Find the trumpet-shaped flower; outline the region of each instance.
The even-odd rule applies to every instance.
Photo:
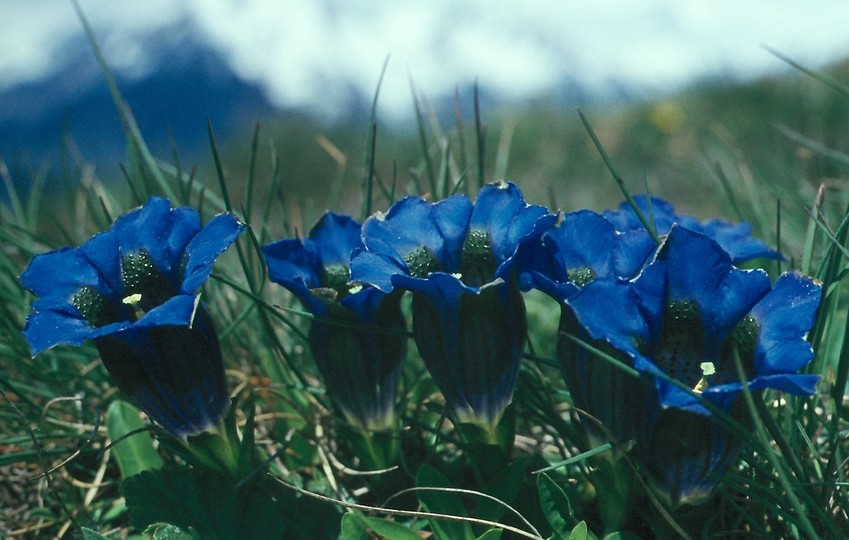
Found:
[[[518,188],[513,183],[489,184],[481,190],[474,204],[464,196],[453,196],[433,204],[417,197],[408,197],[397,202],[386,213],[370,217],[363,226],[364,250],[352,257],[352,280],[370,284],[384,291],[405,289],[413,292],[413,329],[417,347],[435,383],[460,422],[477,424],[492,432],[512,398],[518,366],[526,335],[525,309],[514,267],[514,258],[521,246],[538,239],[557,219],[543,207],[526,204]]]
[[[542,291],[562,304],[557,346],[557,357],[574,405],[579,410],[593,418],[582,418],[582,423],[593,447],[608,441],[611,433],[624,442],[635,437],[633,429],[639,417],[639,404],[642,399],[642,390],[629,375],[612,365],[592,357],[587,351],[576,344],[574,338],[590,340],[576,320],[573,311],[564,303],[589,283],[596,280],[617,282],[631,279],[639,273],[657,246],[649,233],[644,228],[618,232],[611,222],[588,209],[564,215],[561,222],[543,235],[541,249],[526,250],[523,279],[530,279],[534,287]],[[610,312],[625,314],[626,305]],[[615,402],[610,399],[610,393],[619,397]]]
[[[541,248],[525,250],[527,262],[523,264],[524,281],[530,278],[534,286],[554,298],[561,301],[573,295],[583,286],[596,279],[629,279],[636,276],[657,246],[647,230],[639,228],[618,232],[613,224],[604,217],[589,210],[582,210],[564,215],[561,221],[542,236]]]
[[[313,227],[307,239],[284,239],[262,247],[271,280],[286,287],[318,318],[312,322],[309,335],[310,348],[329,393],[349,423],[366,430],[377,431],[394,427],[397,390],[401,372],[400,367],[406,352],[406,324],[399,305],[400,294],[388,294],[372,287],[349,284],[349,262],[352,251],[361,247],[361,226],[350,217],[329,212]]]
[[[716,241],[731,257],[733,263],[737,264],[757,258],[781,259],[780,253],[771,249],[763,242],[751,236],[752,226],[746,222],[736,224],[715,218],[701,221],[691,216],[677,214],[673,206],[665,200],[655,197],[635,196],[634,200],[643,215],[652,222],[658,235],[667,235],[674,223],[691,230],[702,233]],[[623,202],[617,211],[604,211],[604,216],[614,224],[618,230],[624,231],[644,228],[634,211],[627,202]]]
[[[647,471],[658,489],[674,504],[704,501],[718,481],[717,477],[727,470],[740,443],[712,420],[713,410],[721,410],[743,421],[739,414],[739,397],[745,385],[751,392],[769,388],[797,395],[813,394],[818,377],[798,373],[814,356],[805,336],[812,326],[821,295],[821,285],[796,272],[785,273],[773,284],[762,270],[742,270],[734,267],[728,254],[716,242],[699,233],[674,225],[653,260],[633,282],[592,281],[567,301],[588,337],[604,344],[625,359],[649,381],[636,437]],[[607,396],[617,406],[618,395]]]
[[[195,292],[210,275],[213,262],[236,238],[243,227],[232,214],[220,214],[201,228],[199,214],[189,207],[171,208],[168,200],[154,196],[145,205],[118,218],[109,230],[99,233],[77,248],[63,248],[34,257],[20,279],[23,286],[38,297],[23,331],[35,355],[58,344],[80,345],[86,340],[93,340],[112,379],[129,400],[177,437],[197,434],[220,423],[229,402],[219,342],[209,312]]]

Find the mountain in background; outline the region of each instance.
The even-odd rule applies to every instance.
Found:
[[[113,69],[118,85],[152,153],[169,161],[175,148],[185,168],[210,161],[207,122],[211,121],[218,145],[225,147],[232,142],[242,143],[257,123],[284,129],[307,140],[294,142],[280,152],[303,152],[303,145],[314,145],[315,134],[340,129],[365,137],[373,96],[365,95],[350,82],[329,79],[315,90],[317,109],[280,108],[269,100],[260,85],[240,78],[231,68],[226,56],[202,39],[190,22],[185,21],[148,35],[140,46],[145,55],[144,63],[129,70]],[[25,185],[33,175],[46,174],[51,180],[59,177],[65,167],[92,163],[102,181],[116,181],[122,177],[118,166],[126,160],[126,141],[116,109],[89,42],[81,38],[66,48],[56,64],[63,67],[44,78],[0,90],[0,158],[7,164],[15,181]],[[548,103],[573,106],[600,102],[619,102],[634,99],[633,89],[611,83],[608,96],[600,96],[587,91],[578,81],[568,80],[544,97]],[[454,125],[454,95],[429,95],[425,87],[417,92],[423,107],[432,107],[446,126]],[[479,94],[484,122],[491,118],[495,110],[513,105],[482,87]],[[385,127],[394,122],[394,132],[417,133],[411,97],[409,119],[384,118],[378,102],[379,119]],[[466,121],[472,120],[472,88],[457,88]],[[304,126],[314,126],[305,136]]]
[[[234,74],[220,53],[194,39],[190,30],[183,28],[169,28],[148,37],[144,47],[149,58],[142,73],[115,72],[117,83],[154,155],[170,158],[174,147],[183,155],[192,156],[208,149],[207,120],[211,121],[218,140],[226,141],[238,128],[242,130],[280,111],[271,104],[258,85],[247,83]],[[83,40],[68,49],[62,69],[44,79],[17,85],[0,92],[0,155],[19,180],[47,167],[54,171],[63,159],[64,148],[72,148],[71,159],[116,168],[125,158],[125,139],[118,114],[89,44]]]

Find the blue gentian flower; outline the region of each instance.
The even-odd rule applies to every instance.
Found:
[[[716,218],[701,221],[691,216],[677,214],[673,206],[663,199],[639,195],[632,198],[646,219],[652,220],[658,236],[668,234],[673,224],[678,224],[683,227],[704,234],[717,242],[731,257],[733,263],[738,264],[758,258],[771,259],[781,259],[781,254],[770,248],[763,242],[751,236],[753,227],[747,222],[732,223]],[[605,211],[603,215],[622,231],[643,228],[643,225],[628,203],[624,201],[616,211]]]
[[[220,424],[229,402],[219,341],[209,313],[195,292],[207,279],[216,258],[232,244],[243,227],[232,214],[220,214],[201,228],[199,213],[188,207],[171,209],[168,199],[152,197],[147,204],[118,218],[109,230],[99,233],[77,248],[64,248],[35,256],[20,278],[22,285],[38,297],[23,331],[34,355],[59,344],[81,345],[85,340],[93,340],[112,379],[129,400],[175,436],[181,438],[199,433]]]
[[[384,291],[403,289],[413,292],[413,331],[418,350],[435,382],[459,422],[479,425],[491,434],[512,398],[519,361],[526,338],[525,308],[514,269],[514,257],[522,245],[537,240],[556,220],[544,207],[526,204],[514,183],[489,184],[481,190],[474,204],[465,196],[453,196],[433,204],[417,197],[407,197],[395,203],[385,215],[379,214],[368,219],[362,228],[365,249],[353,256],[351,266],[353,280],[370,284]]]
[[[596,279],[630,279],[637,275],[656,247],[655,242],[645,229],[636,228],[619,232],[611,222],[604,217],[589,210],[583,210],[565,214],[560,222],[543,235],[539,247],[535,245],[522,253],[527,260],[521,269],[534,286],[554,298],[561,301],[573,295],[584,285]],[[529,255],[531,251],[535,252],[533,256]]]
[[[310,348],[328,391],[349,423],[368,431],[386,430],[395,427],[395,408],[402,361],[406,353],[406,323],[400,309],[400,293],[388,294],[378,289],[349,284],[349,263],[352,251],[362,247],[360,225],[348,216],[327,212],[312,229],[307,239],[286,239],[262,246],[271,281],[284,285],[318,318],[312,322],[309,334]]]
[[[739,400],[744,386],[738,376],[735,358],[740,360],[748,389],[755,391],[769,388],[797,395],[814,394],[818,376],[797,373],[813,358],[813,351],[805,336],[812,326],[821,296],[821,285],[797,272],[784,273],[773,285],[764,271],[735,269],[729,256],[713,239],[679,226],[674,225],[654,258],[633,281],[593,280],[567,301],[576,318],[591,339],[603,343],[625,359],[648,380],[636,440],[650,479],[673,505],[704,501],[732,462],[740,443],[713,421],[711,408],[705,406],[705,401],[745,422],[745,411]],[[679,381],[691,391],[658,376],[662,373]],[[617,404],[618,396],[612,392],[606,396]]]
[[[636,276],[658,246],[645,228],[618,232],[606,218],[587,209],[563,215],[562,221],[543,235],[541,245],[525,250],[523,271],[535,287],[561,303],[561,313],[557,344],[557,357],[574,406],[582,413],[581,420],[592,446],[597,446],[609,440],[612,433],[624,443],[636,437],[633,429],[639,417],[639,404],[642,400],[642,390],[628,374],[608,363],[597,360],[571,338],[592,341],[577,322],[572,310],[564,302],[594,280],[626,281]],[[616,401],[610,400],[610,393],[619,396]]]

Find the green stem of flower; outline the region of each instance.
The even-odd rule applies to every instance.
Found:
[[[355,453],[360,460],[364,469],[369,470],[384,470],[397,464],[399,452],[399,435],[397,430],[375,431],[367,431],[351,427],[348,434],[351,438],[353,448]]]

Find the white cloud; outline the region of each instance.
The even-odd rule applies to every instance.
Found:
[[[67,49],[83,41],[83,28],[70,0],[3,0],[0,5],[0,52],[0,90],[16,84],[46,77],[62,67],[61,63],[68,60]],[[187,10],[180,3],[163,0],[147,0],[140,2],[97,0],[78,0],[89,22],[94,29],[104,52],[115,68],[139,70],[148,57],[139,47],[140,41],[148,34],[179,19]]]
[[[23,0],[10,0],[0,6],[0,20],[4,21],[0,31],[0,48],[3,52],[0,56],[0,88],[9,86],[19,81],[26,81],[38,78],[50,72],[60,45],[80,30],[75,20],[68,21],[73,15],[71,6],[64,1],[65,11],[49,2],[40,3],[27,2]]]
[[[140,44],[144,36],[165,25],[188,21],[225,56],[239,76],[262,84],[271,98],[279,104],[335,106],[353,88],[365,95],[372,95],[384,58],[392,56],[380,98],[383,111],[410,111],[409,75],[423,94],[436,97],[477,79],[489,92],[514,97],[551,90],[568,75],[602,92],[613,79],[648,90],[665,90],[698,76],[722,74],[754,75],[784,66],[761,47],[766,44],[815,67],[849,53],[849,37],[841,21],[849,20],[849,3],[830,0],[785,1],[753,0],[744,3],[733,0],[646,0],[638,3],[625,0],[525,0],[520,3],[500,3],[489,0],[431,0],[346,2],[342,0],[147,0],[143,3],[111,0],[79,0],[115,67],[144,71],[149,54]],[[68,0],[3,0],[0,4],[0,51],[0,89],[19,81],[37,79],[57,68],[54,59],[74,40],[80,40],[81,27]]]

